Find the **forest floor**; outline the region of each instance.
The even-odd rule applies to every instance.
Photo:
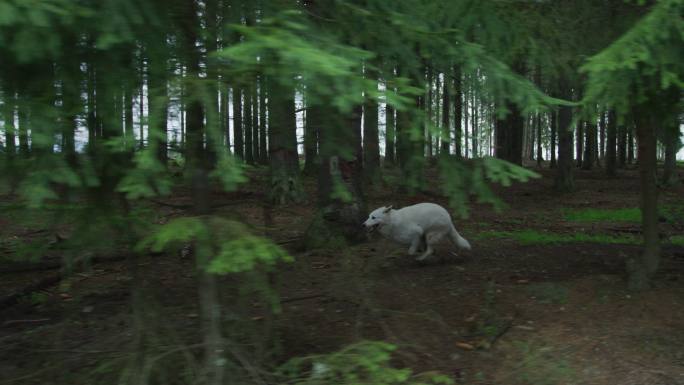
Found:
[[[315,180],[306,180],[309,204],[273,208],[269,226],[264,225],[264,210],[261,204],[263,173],[255,172],[258,183],[248,184],[236,193],[214,195],[218,213],[246,221],[290,250],[295,261],[279,267],[276,286],[283,305],[278,315],[271,316],[263,299],[257,300],[258,286],[235,293],[236,277],[223,277],[226,320],[240,319],[241,335],[234,338],[276,342],[280,359],[314,353],[327,353],[361,340],[383,340],[398,345],[392,364],[420,371],[439,371],[464,384],[684,384],[684,186],[672,187],[661,191],[663,244],[662,263],[652,290],[637,294],[626,291],[625,258],[639,254],[640,224],[629,217],[638,205],[638,176],[636,170],[623,170],[618,178],[605,178],[601,170],[576,172],[577,192],[563,196],[552,193],[553,173],[543,168],[541,179],[494,189],[508,206],[502,213],[473,202],[468,219],[455,219],[456,228],[473,246],[472,252],[456,251],[446,243],[438,249],[439,257],[420,264],[412,260],[403,248],[377,237],[357,246],[303,251],[297,245],[315,212]],[[194,261],[171,253],[144,257],[134,263],[124,260],[98,261],[70,276],[61,276],[54,270],[0,273],[0,299],[31,283],[55,277],[54,283],[17,299],[18,303],[0,308],[0,384],[77,384],[118,383],[122,368],[141,358],[131,347],[136,340],[154,360],[147,364],[164,366],[163,361],[194,363],[200,327]],[[9,218],[0,218],[0,235],[3,241],[48,242],[55,239],[55,232]],[[437,190],[423,196],[407,198],[386,185],[367,190],[369,209],[389,204],[399,207],[424,200],[448,206]],[[154,205],[161,220],[186,215],[187,194],[180,190],[163,205]],[[133,317],[130,287],[134,279],[142,283],[146,312],[142,320]],[[625,213],[626,218],[608,214],[604,219],[583,215],[594,211]],[[149,331],[142,337],[134,332],[136,322],[143,322]],[[177,383],[169,377],[159,383]]]

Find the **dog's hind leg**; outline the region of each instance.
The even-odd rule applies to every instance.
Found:
[[[408,250],[409,255],[414,255],[418,252],[417,251],[421,244],[421,237],[417,237],[413,239]]]
[[[431,244],[429,243],[427,243],[427,248],[425,252],[423,254],[416,258],[416,261],[422,261],[433,254],[434,252],[434,250]]]
[[[421,261],[434,254],[434,250],[433,245],[437,244],[444,236],[445,234],[441,232],[430,232],[423,237],[425,242],[426,248],[425,252],[416,259],[417,261]]]

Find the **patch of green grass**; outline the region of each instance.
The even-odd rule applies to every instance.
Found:
[[[519,231],[490,231],[479,234],[479,239],[498,238],[511,239],[525,245],[553,244],[566,243],[590,243],[613,244],[641,244],[641,239],[630,235],[614,236],[606,234],[587,234],[583,233],[567,234],[562,234],[546,232],[542,232],[528,229]]]
[[[568,209],[564,210],[564,218],[569,221],[576,222],[641,222],[641,212],[639,208],[604,209],[588,208],[586,209]]]
[[[673,245],[684,246],[684,235],[675,235],[677,236],[672,236],[670,237],[670,241]]]

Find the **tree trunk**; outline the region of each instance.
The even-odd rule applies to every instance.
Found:
[[[433,100],[434,92],[433,81],[436,85],[436,89],[439,90],[439,74],[434,79],[432,66],[428,65],[427,68],[427,89],[426,98],[427,98],[424,110],[425,114],[425,118],[427,149],[426,147],[428,159],[431,159],[434,155],[433,147],[432,126],[435,125],[434,115],[438,115],[438,108],[433,108]]]
[[[677,171],[677,166],[676,155],[680,146],[681,148],[679,121],[672,119],[672,122],[666,122],[663,128],[664,132],[665,152],[664,167],[662,179],[662,183],[665,185],[673,185],[679,182]]]
[[[378,121],[378,105],[376,100],[367,96],[363,108],[363,119],[364,125],[363,129],[364,133],[363,138],[363,167],[365,179],[370,182],[376,181],[379,171],[380,161],[379,144]],[[376,75],[367,73],[367,78],[377,79]]]
[[[463,130],[462,126],[463,112],[463,99],[462,76],[460,66],[454,65],[453,69],[454,95],[454,112],[455,140],[455,154],[457,158],[462,158],[461,142]]]
[[[391,105],[387,104],[386,107],[386,115],[385,138],[385,164],[390,165],[394,164],[396,159],[395,156],[396,127],[395,126],[395,111]]]
[[[221,123],[220,130],[222,131],[222,135],[223,141],[222,145],[230,151],[231,146],[230,131],[230,116],[229,105],[230,107],[229,98],[229,89],[226,83],[222,83],[220,85],[221,106],[220,117]],[[226,81],[225,77],[223,77],[224,82]],[[181,117],[182,120],[182,114]]]
[[[555,189],[560,192],[570,192],[574,190],[575,186],[573,172],[573,133],[571,124],[572,122],[572,108],[567,106],[560,106],[558,114],[558,166],[555,181]],[[571,99],[571,95],[568,83],[562,80],[559,83],[560,97],[567,100]]]
[[[470,104],[470,96],[473,91],[470,87],[466,86],[464,92],[464,103],[463,107],[464,119],[464,128],[463,126],[464,141],[463,145],[465,158],[469,158],[469,134],[468,130],[470,114],[469,108]]]
[[[414,140],[415,135],[410,134],[412,129],[423,129],[420,123],[413,126],[415,117],[408,111],[397,111],[396,123],[397,129],[397,157],[404,176],[403,182],[405,187],[412,193],[420,186],[421,180],[420,174],[422,171],[423,157],[423,153],[418,151],[418,149],[423,150],[420,146],[421,140]],[[418,106],[420,102],[416,100]]]
[[[30,151],[29,138],[29,109],[25,100],[26,98],[21,96],[21,93],[19,98],[18,115],[18,126],[19,148],[19,154],[23,157],[28,157]]]
[[[634,133],[635,129],[632,125],[628,126],[627,147],[627,163],[629,164],[633,164],[635,159],[635,145],[634,140],[635,142]]]
[[[542,147],[542,132],[541,113],[537,111],[536,116],[536,122],[537,144],[537,157],[536,161],[538,167],[541,167],[541,164],[543,160]]]
[[[204,351],[203,374],[205,378],[202,384],[219,385],[223,383],[225,374],[224,341],[222,333],[220,299],[215,275],[208,272],[206,268],[212,257],[211,251],[205,241],[197,240],[195,244],[195,252],[199,269],[198,274],[199,305],[202,322],[202,331]],[[206,156],[204,138],[206,133],[204,125],[205,116],[204,107],[198,99],[193,98],[187,105],[187,142],[186,153],[188,170],[192,180],[191,187],[193,203],[193,215],[204,216],[210,214],[209,167]],[[197,3],[193,0],[185,0],[178,4],[181,8],[177,16],[187,60],[187,76],[191,78],[187,84],[191,95],[198,95],[197,84],[200,80],[201,64],[201,55],[197,46]]]
[[[599,136],[599,152],[597,160],[597,163],[600,167],[602,160],[603,162],[605,158],[606,138],[606,112],[602,111],[600,115],[599,125],[600,129]]]
[[[315,108],[312,110],[308,104],[305,112],[304,131],[304,143],[305,163],[303,173],[307,175],[314,175],[318,169],[317,164],[317,159],[318,153],[317,149],[318,145],[318,125],[314,124],[321,119],[314,116],[319,110]]]
[[[611,109],[608,113],[608,119],[606,129],[606,139],[605,160],[606,174],[612,177],[616,175],[617,161],[616,152],[617,130],[617,116],[615,110]]]
[[[591,122],[586,122],[586,133],[584,153],[583,161],[582,165],[582,169],[587,170],[591,170],[595,163],[595,158],[596,150],[595,152],[596,142],[596,125],[593,121]]]
[[[305,242],[308,248],[328,247],[332,244],[339,245],[350,243],[357,243],[365,239],[365,234],[358,229],[367,214],[361,186],[361,168],[358,164],[362,158],[348,155],[357,152],[358,141],[356,132],[360,130],[360,110],[356,108],[346,116],[325,104],[309,106],[311,123],[319,133],[320,170],[318,184],[318,211],[305,235]]]
[[[145,102],[144,104],[145,86],[145,62],[143,53],[141,49],[140,56],[140,63],[139,70],[140,70],[139,87],[139,148],[144,148],[144,135],[145,119],[144,110]],[[92,135],[93,139],[97,137],[97,117],[95,116],[96,112],[95,79],[96,76],[94,67],[91,75],[93,86],[92,92],[93,116],[93,133]],[[149,122],[148,127],[149,129]]]
[[[441,148],[441,154],[445,156],[449,155],[450,153],[451,136],[450,133],[450,116],[449,111],[451,104],[451,96],[450,94],[455,91],[451,91],[449,87],[452,82],[448,81],[448,77],[447,74],[444,74],[443,88],[442,95],[442,110],[443,108],[441,119],[441,141],[442,139]]]
[[[497,118],[495,127],[496,133],[496,149],[495,153],[497,158],[503,159],[518,165],[522,165],[523,151],[524,118],[521,114],[517,106],[508,102],[508,108],[509,113],[502,119]]]
[[[576,128],[577,132],[576,141],[576,167],[581,167],[583,163],[584,147],[584,131],[585,121],[582,120],[577,123]]]
[[[657,141],[656,136],[655,117],[652,110],[649,106],[643,105],[633,109],[636,114],[636,131],[639,142],[638,148],[639,154],[640,196],[640,205],[642,216],[642,229],[644,237],[643,251],[638,258],[630,258],[627,262],[627,270],[629,274],[629,288],[637,291],[650,287],[650,281],[659,266],[660,260],[660,247],[658,231],[657,193],[656,176],[657,165],[656,152]]]
[[[284,204],[290,202],[300,203],[303,198],[303,192],[300,180],[299,162],[297,148],[295,100],[295,92],[292,87],[282,85],[274,79],[268,79],[269,91],[269,140],[270,180],[269,201],[278,204]]]
[[[4,120],[5,141],[6,147],[6,152],[9,158],[13,158],[16,152],[14,119],[15,121],[15,111],[14,94],[9,87],[5,87],[3,98],[3,108],[2,112]]]
[[[243,89],[244,94],[243,105],[243,118],[244,136],[245,160],[247,164],[255,164],[255,159],[253,150],[254,148],[253,136],[252,115],[252,95],[253,91],[250,85]]]
[[[551,136],[550,141],[550,168],[556,168],[557,164],[556,151],[557,145],[556,147],[557,125],[557,117],[558,111],[553,109],[550,113]]]
[[[479,126],[478,117],[479,119],[478,104],[476,98],[475,86],[472,89],[472,104],[471,102],[472,110],[471,118],[472,126],[472,157],[476,159],[479,155],[479,145],[478,141],[479,129],[478,124]],[[475,76],[477,76],[477,72],[476,70]],[[474,78],[473,82],[477,81]]]
[[[168,160],[168,140],[167,133],[168,129],[167,122],[168,109],[167,94],[167,60],[164,53],[160,52],[153,52],[150,48],[148,60],[148,90],[148,145],[156,151],[158,161],[166,167]],[[166,42],[166,36],[159,38],[158,42]]]
[[[233,87],[233,122],[234,144],[234,155],[238,158],[244,161],[245,157],[244,134],[243,130],[242,107],[242,89],[239,87]]]
[[[265,77],[261,75],[260,79],[259,96],[259,158],[261,164],[268,164],[267,127],[267,106],[266,97],[268,88],[266,84]]]
[[[618,126],[617,131],[617,156],[618,166],[623,169],[626,165],[627,155],[627,126],[623,123],[622,125]]]
[[[258,84],[256,78],[253,83],[251,95],[252,115],[251,125],[252,137],[253,159],[254,163],[257,163],[261,156],[259,152],[259,117],[258,90]]]

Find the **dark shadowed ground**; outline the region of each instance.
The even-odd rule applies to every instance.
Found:
[[[228,289],[237,278],[225,277],[226,320],[231,321],[233,307],[250,314],[241,324],[252,336],[244,340],[272,339],[266,334],[272,324],[280,360],[297,355],[328,352],[363,339],[386,340],[399,346],[394,363],[421,371],[437,370],[467,384],[684,384],[684,246],[669,244],[668,237],[684,235],[684,223],[675,220],[661,222],[664,243],[662,265],[652,291],[636,294],[625,291],[624,259],[639,252],[638,244],[520,242],[505,235],[524,230],[562,234],[599,234],[608,237],[639,236],[639,223],[622,222],[585,223],[565,220],[564,211],[587,208],[619,209],[638,206],[637,171],[623,171],[618,179],[606,179],[600,171],[577,171],[577,193],[557,197],[551,192],[552,174],[543,169],[543,179],[496,190],[510,208],[497,214],[488,206],[473,204],[470,218],[455,220],[457,229],[474,246],[471,252],[456,252],[448,243],[439,248],[440,257],[419,265],[406,255],[406,249],[379,238],[350,248],[337,247],[301,252],[297,243],[314,212],[315,181],[307,182],[311,205],[273,209],[271,226],[264,226],[264,213],[255,184],[236,194],[215,196],[221,212],[244,219],[291,251],[296,261],[281,267],[277,282],[283,310],[273,318],[264,303],[244,292],[240,295]],[[42,384],[117,383],[121,367],[135,357],[130,348],[136,336],[129,292],[135,268],[144,283],[149,331],[143,345],[161,366],[164,360],[180,360],[162,352],[200,341],[194,261],[173,253],[146,257],[133,264],[123,260],[98,262],[52,285],[20,298],[19,303],[0,310],[0,384]],[[398,207],[420,201],[448,204],[436,190],[416,198],[401,198],[389,186],[376,186],[368,190],[369,208],[390,204]],[[53,269],[37,272],[1,273],[0,288],[2,296],[57,273]],[[2,237],[47,242],[55,235],[1,219]],[[663,190],[662,202],[668,205],[684,205],[684,187]],[[184,208],[158,206],[161,220],[185,214]],[[189,364],[199,349],[177,349]],[[166,201],[182,205],[188,198],[180,192]],[[176,383],[173,378],[159,382]]]

